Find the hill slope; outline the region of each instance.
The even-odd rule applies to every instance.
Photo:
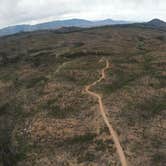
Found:
[[[91,166],[100,165],[106,166],[111,165],[120,165],[120,161],[113,141],[100,113],[97,100],[89,95],[85,92],[85,87],[102,78],[100,72],[106,65],[103,59],[107,59],[111,65],[105,72],[106,77],[91,88],[91,91],[101,95],[105,111],[109,121],[117,133],[120,142],[129,165],[136,166],[144,165],[149,166],[159,166],[164,165],[165,161],[165,119],[165,81],[166,74],[165,70],[166,58],[165,54],[166,50],[166,32],[148,28],[128,26],[126,27],[116,26],[114,27],[101,27],[88,29],[67,33],[58,33],[54,31],[47,31],[26,33],[0,38],[0,165],[36,166],[65,165]]]

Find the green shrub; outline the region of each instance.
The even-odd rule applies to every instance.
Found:
[[[87,152],[85,155],[81,156],[78,160],[80,163],[86,161],[86,162],[90,162],[95,160],[95,155],[93,153]]]
[[[75,136],[75,137],[68,140],[66,141],[70,144],[74,144],[87,143],[93,141],[93,140],[96,136],[96,134],[92,133],[86,133],[85,135]]]
[[[71,106],[68,106],[62,109],[57,103],[56,99],[52,99],[43,104],[41,106],[42,109],[48,110],[48,114],[49,116],[53,116],[55,118],[59,118],[61,119],[66,118],[73,115],[77,114],[78,110]]]
[[[49,78],[47,78],[44,76],[40,76],[32,78],[30,80],[26,80],[26,82],[25,82],[24,81],[23,86],[24,84],[25,83],[26,89],[27,88],[31,88],[37,85],[41,85],[46,83],[48,79]]]

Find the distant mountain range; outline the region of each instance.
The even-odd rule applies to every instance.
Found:
[[[166,30],[166,22],[163,21],[158,19],[154,19],[148,22],[142,23],[134,23],[126,21],[120,21],[109,19],[97,21],[92,21],[81,19],[68,19],[70,20],[56,21],[49,22],[33,25],[19,25],[7,27],[6,28],[0,29],[0,36],[4,36],[14,34],[21,32],[30,32],[40,30],[52,30],[61,29],[64,27],[76,27],[85,28],[101,26],[112,25],[125,25],[130,24],[136,26],[146,27],[153,28],[157,28]]]
[[[80,19],[69,19],[71,20],[55,21],[49,22],[33,25],[20,25],[12,26],[1,29],[0,30],[0,36],[10,35],[13,34],[21,32],[29,32],[39,30],[47,30],[58,29],[64,27],[78,27],[85,28],[99,26],[110,25],[123,24],[127,24],[131,22],[124,21],[120,21],[109,19],[98,21],[92,21]]]

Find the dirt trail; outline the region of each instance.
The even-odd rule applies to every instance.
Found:
[[[101,77],[96,81],[91,84],[86,86],[85,89],[86,92],[92,96],[97,98],[98,100],[98,102],[101,114],[104,120],[104,121],[108,128],[111,136],[116,147],[118,155],[119,155],[120,161],[122,166],[127,166],[127,161],[123,150],[120,144],[120,142],[117,134],[108,120],[108,119],[105,112],[104,107],[102,100],[102,99],[101,95],[94,92],[89,89],[94,86],[101,81],[106,78],[106,76],[105,71],[110,67],[109,62],[110,61],[106,60],[106,66],[102,69],[101,70]]]

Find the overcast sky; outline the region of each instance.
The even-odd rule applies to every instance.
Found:
[[[85,19],[96,20],[108,18],[124,20],[139,21],[146,21],[154,18],[158,18],[162,19],[166,21],[166,0],[0,0],[0,28],[11,25],[27,23],[30,24],[34,24],[47,21],[58,20],[73,18],[81,18]]]

